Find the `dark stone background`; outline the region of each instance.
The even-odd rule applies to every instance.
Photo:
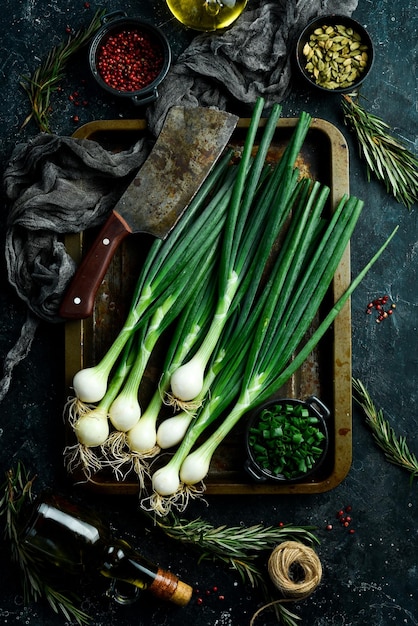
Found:
[[[418,625],[417,582],[416,482],[411,484],[407,472],[388,463],[375,444],[361,413],[353,406],[353,465],[347,477],[338,488],[323,494],[304,496],[209,496],[207,506],[199,501],[186,513],[190,519],[199,515],[215,524],[291,523],[316,525],[321,543],[318,551],[324,570],[323,582],[310,598],[293,606],[304,624],[344,626]],[[417,376],[418,344],[417,321],[417,209],[410,211],[394,201],[376,181],[368,182],[354,143],[343,123],[339,97],[315,94],[296,81],[290,96],[284,104],[283,116],[297,116],[302,109],[331,122],[341,129],[349,141],[351,193],[365,200],[365,208],[351,244],[353,275],[365,264],[370,255],[399,223],[399,232],[386,254],[379,260],[352,298],[353,375],[364,382],[377,406],[382,409],[398,435],[406,436],[411,449],[417,452]],[[118,607],[105,597],[106,581],[91,582],[79,590],[85,610],[92,615],[94,626],[138,624],[217,626],[245,626],[263,600],[261,593],[243,584],[235,572],[208,561],[198,564],[196,554],[150,531],[144,524],[133,498],[102,498],[93,495],[89,498],[109,520],[116,533],[123,535],[150,558],[176,571],[182,578],[204,590],[217,586],[223,602],[212,592],[200,607],[194,603],[181,610],[146,597],[133,607]],[[38,476],[37,490],[47,486],[69,491],[62,464],[63,334],[62,326],[41,325],[29,357],[18,366],[9,393],[0,406],[1,475],[20,458]],[[0,0],[0,77],[1,99],[0,113],[1,163],[3,170],[15,144],[37,134],[33,123],[20,130],[29,105],[18,83],[21,75],[30,74],[51,48],[63,39],[68,25],[76,29],[89,22],[94,8],[86,8],[81,0]],[[377,48],[374,68],[362,91],[371,111],[385,119],[412,151],[416,151],[417,94],[416,59],[416,3],[412,0],[398,2],[361,0],[353,16],[368,28]],[[56,625],[69,623],[42,603],[24,607],[18,573],[11,567],[6,545],[1,544],[0,624]],[[169,35],[175,58],[192,36],[170,18],[164,3],[108,0],[106,7],[151,19]],[[1,360],[17,338],[27,311],[8,284],[4,260],[0,264],[0,356]],[[67,71],[62,95],[55,96],[51,122],[55,133],[69,135],[74,131],[74,109],[67,97],[88,71],[81,62]],[[106,99],[89,83],[85,86],[89,107],[79,113],[82,123],[95,119],[116,118],[133,115],[119,103]],[[398,307],[391,319],[379,325],[364,311],[368,301],[387,292]],[[351,536],[335,522],[335,512],[349,503],[356,533]],[[265,612],[255,624],[267,626],[276,623],[271,613]],[[4,234],[7,212],[2,201],[1,230]],[[325,525],[334,522],[334,531],[326,532]]]

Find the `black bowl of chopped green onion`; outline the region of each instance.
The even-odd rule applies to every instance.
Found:
[[[287,398],[272,400],[263,405],[250,416],[246,432],[247,458],[245,468],[252,478],[258,482],[267,480],[283,482],[295,482],[302,481],[312,476],[319,468],[326,457],[329,441],[328,429],[326,421],[330,414],[329,409],[315,396],[311,396],[305,401]]]

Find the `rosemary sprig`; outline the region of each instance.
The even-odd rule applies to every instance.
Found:
[[[46,58],[31,76],[23,76],[20,84],[27,93],[31,107],[31,112],[22,123],[22,129],[33,118],[41,131],[50,133],[49,115],[51,111],[51,96],[57,89],[59,83],[64,76],[65,69],[70,58],[84,46],[101,25],[101,19],[107,10],[99,9],[95,13],[90,23],[85,29],[81,29],[68,37],[68,39],[51,49]]]
[[[418,476],[418,460],[415,455],[409,449],[405,436],[398,436],[383,415],[382,410],[377,410],[372,400],[363,383],[359,380],[353,379],[353,387],[357,395],[356,400],[362,408],[366,417],[366,422],[372,431],[373,437],[380,448],[384,451],[386,459],[391,463],[403,468],[411,474],[411,481]]]
[[[4,484],[4,492],[0,500],[0,517],[5,517],[5,524],[4,535],[11,548],[13,560],[18,563],[26,564],[26,556],[24,552],[20,547],[17,522],[25,505],[33,500],[32,491],[32,487],[35,477],[30,479],[27,474],[23,465],[19,462],[16,471],[10,470],[6,473],[6,480]]]
[[[311,532],[315,527],[303,527],[288,525],[275,527],[259,524],[248,527],[242,526],[233,527],[225,525],[216,527],[200,518],[190,521],[178,518],[174,513],[162,518],[156,518],[156,524],[170,537],[194,545],[202,551],[202,560],[214,555],[225,562],[241,560],[245,565],[247,560],[252,560],[262,551],[271,550],[279,543],[290,540],[303,542],[309,546],[319,542],[315,535]]]
[[[33,501],[32,487],[35,477],[30,478],[22,464],[18,463],[16,471],[10,469],[6,474],[6,480],[3,486],[0,502],[0,517],[5,519],[4,537],[10,546],[12,559],[19,567],[22,573],[23,594],[25,603],[36,602],[41,598],[45,598],[53,610],[57,613],[61,612],[68,621],[75,619],[79,625],[88,624],[90,620],[88,615],[76,607],[70,598],[56,589],[45,579],[37,565],[24,548],[19,538],[19,521],[24,507]]]
[[[344,95],[342,101],[345,123],[355,134],[359,148],[360,156],[366,160],[367,176],[370,182],[372,172],[377,179],[385,184],[387,192],[392,194],[395,199],[410,209],[418,198],[418,158],[395,138],[390,132],[390,126],[380,118],[367,111],[358,101],[354,101],[352,97]]]
[[[175,514],[171,513],[164,518],[156,518],[155,522],[167,536],[187,544],[195,546],[201,553],[199,561],[211,558],[222,562],[238,572],[243,582],[249,582],[252,587],[261,587],[267,601],[272,604],[279,622],[285,626],[297,626],[296,622],[300,619],[278,601],[272,600],[264,573],[257,564],[256,560],[262,552],[272,549],[280,543],[290,540],[301,542],[311,546],[320,542],[312,532],[315,527],[286,525],[276,527],[259,524],[248,527],[243,526],[233,527],[225,525],[216,527],[200,518],[190,521],[178,518]]]

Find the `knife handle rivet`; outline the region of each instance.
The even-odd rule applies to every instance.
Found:
[[[106,246],[108,246],[110,244],[110,240],[109,238],[105,238],[102,240],[102,244]]]
[[[74,297],[73,302],[76,306],[77,305],[81,304],[81,298],[79,297]]]

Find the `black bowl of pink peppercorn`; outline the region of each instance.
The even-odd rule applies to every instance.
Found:
[[[116,11],[106,15],[102,19],[102,26],[98,31],[91,42],[89,50],[89,62],[91,71],[96,81],[105,91],[114,96],[131,99],[135,105],[147,105],[158,98],[158,87],[168,72],[171,61],[171,50],[170,45],[164,33],[158,27],[134,17],[127,17],[123,11]]]

